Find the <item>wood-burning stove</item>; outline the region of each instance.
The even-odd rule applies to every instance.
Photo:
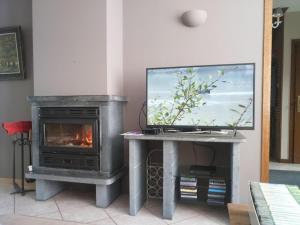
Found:
[[[40,157],[40,165],[45,167],[64,168],[91,170],[99,170],[100,145],[101,141],[98,137],[102,137],[99,134],[100,130],[99,117],[99,108],[91,107],[46,107],[40,109],[39,117],[40,143],[39,141]]]
[[[64,189],[66,182],[81,183],[92,184],[96,186],[96,205],[99,207],[106,207],[121,193],[121,179],[125,172],[123,161],[123,137],[119,134],[123,133],[123,106],[127,99],[123,96],[105,95],[87,95],[85,96],[32,96],[27,98],[31,102],[32,120],[32,170],[25,174],[27,178],[32,178],[36,179],[36,200],[47,200]]]

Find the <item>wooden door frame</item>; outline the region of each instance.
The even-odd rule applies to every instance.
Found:
[[[262,89],[262,110],[261,145],[261,161],[260,180],[263,182],[269,182],[269,157],[270,135],[270,112],[271,78],[271,62],[272,40],[272,12],[273,0],[264,0],[264,17],[263,40],[263,66]]]
[[[291,51],[291,77],[290,96],[290,105],[289,109],[290,111],[289,116],[290,114],[289,125],[289,159],[292,161],[290,162],[294,162],[294,126],[295,106],[295,92],[296,72],[295,51],[295,46],[298,44],[300,44],[300,39],[294,39],[292,40]]]

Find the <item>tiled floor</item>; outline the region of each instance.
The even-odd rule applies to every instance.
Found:
[[[300,171],[300,164],[290,163],[282,163],[274,162],[270,162],[270,170],[276,170],[293,171]]]
[[[24,196],[17,195],[13,196],[9,194],[11,186],[8,182],[2,182],[0,179],[0,225],[77,225],[81,224],[98,225],[163,225],[167,224],[186,225],[222,225],[229,224],[228,219],[227,210],[224,208],[209,207],[204,204],[188,204],[178,203],[173,220],[165,220],[161,219],[162,209],[160,200],[152,200],[146,203],[136,216],[132,216],[128,215],[128,195],[122,195],[107,208],[103,209],[95,207],[95,193],[92,191],[74,191],[67,190],[59,194],[50,200],[44,201],[35,201],[35,192],[28,193]]]

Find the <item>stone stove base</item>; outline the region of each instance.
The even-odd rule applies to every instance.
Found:
[[[65,182],[92,184],[96,185],[96,206],[102,208],[108,207],[114,199],[115,199],[120,195],[121,191],[121,178],[124,174],[124,171],[122,171],[109,178],[106,178],[102,176],[89,176],[91,177],[85,176],[72,176],[56,175],[52,175],[47,173],[37,172],[39,173],[33,172],[27,172],[25,175],[26,178],[32,179],[36,179],[36,200],[44,201],[54,196],[60,192],[64,190]]]

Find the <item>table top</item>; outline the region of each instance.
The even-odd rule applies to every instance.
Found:
[[[183,141],[204,142],[209,142],[230,143],[237,143],[246,142],[246,139],[241,133],[237,132],[235,136],[233,132],[221,132],[203,133],[183,132],[165,133],[161,133],[157,135],[149,135],[143,134],[139,131],[131,131],[123,134],[124,138],[130,140],[152,140],[173,141]]]

